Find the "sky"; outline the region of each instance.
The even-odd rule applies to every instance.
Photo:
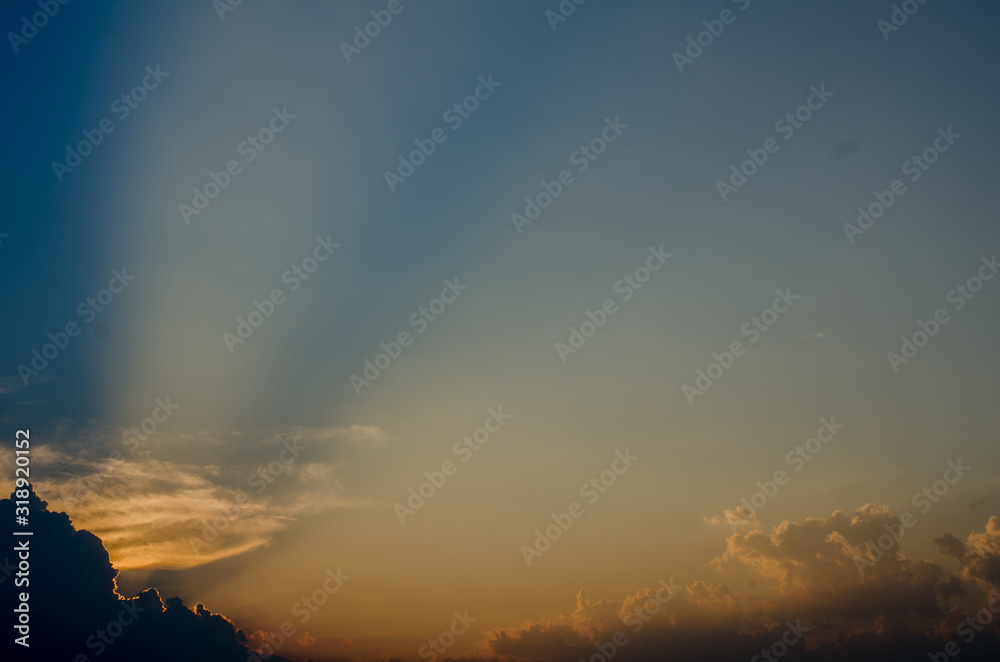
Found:
[[[953,620],[980,608],[1000,579],[1000,454],[996,443],[997,210],[997,6],[987,2],[555,2],[209,2],[62,4],[43,22],[38,3],[16,0],[3,8],[9,157],[0,166],[11,193],[1,227],[0,417],[6,439],[31,428],[33,486],[41,500],[99,538],[117,574],[117,601],[157,594],[202,604],[246,633],[245,648],[260,651],[287,620],[297,628],[278,652],[290,659],[590,659],[618,628],[630,633],[623,659],[654,659],[668,643],[679,656],[751,657],[799,617],[812,628],[800,649],[831,656],[904,649],[918,660],[955,638]],[[679,587],[639,633],[626,620],[662,583]],[[305,620],[300,605],[332,576],[349,577]],[[902,531],[879,567],[868,543],[890,530]],[[444,651],[431,647],[457,620],[465,624]],[[3,452],[0,466],[14,476],[14,452]]]

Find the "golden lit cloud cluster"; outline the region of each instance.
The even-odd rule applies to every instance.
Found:
[[[573,611],[553,618],[525,622],[488,633],[488,643],[496,655],[549,660],[585,659],[625,637],[621,659],[647,659],[666,647],[675,653],[671,659],[724,659],[749,656],[770,645],[796,624],[808,630],[798,653],[808,659],[820,659],[836,650],[864,650],[864,657],[878,655],[909,650],[926,651],[952,637],[957,616],[980,608],[989,598],[988,589],[996,588],[1000,563],[1000,517],[991,517],[984,531],[971,533],[964,543],[949,534],[938,540],[943,550],[963,563],[960,573],[952,574],[934,561],[909,558],[896,545],[877,562],[860,573],[855,558],[867,551],[867,544],[900,522],[886,507],[868,504],[849,514],[841,511],[800,523],[784,521],[769,531],[757,530],[729,535],[725,551],[708,565],[716,570],[743,573],[752,592],[737,595],[724,584],[697,581],[665,593],[666,582],[643,588],[619,601],[593,600],[581,588]],[[995,621],[988,629],[992,642],[1000,632]],[[724,515],[714,523],[727,523]]]

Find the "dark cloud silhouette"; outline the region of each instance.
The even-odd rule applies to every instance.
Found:
[[[11,616],[22,592],[28,593],[30,610],[30,649],[15,645],[16,660],[82,662],[246,662],[249,656],[248,639],[231,621],[197,603],[193,611],[175,597],[164,601],[153,587],[131,598],[124,598],[116,592],[115,578],[117,574],[100,539],[85,530],[76,530],[67,514],[48,511],[48,505],[31,490],[28,499],[31,537],[20,537],[7,532],[7,551],[27,538],[30,551],[28,585],[16,586],[17,553],[8,552],[13,572],[2,576],[3,613]],[[13,493],[10,499],[0,500],[0,521],[13,523],[15,516],[15,497]],[[276,654],[270,662],[289,662]]]

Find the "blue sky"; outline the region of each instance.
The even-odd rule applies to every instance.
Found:
[[[580,587],[580,573],[615,544],[669,551],[679,575],[694,580],[719,550],[723,533],[703,523],[751,493],[827,415],[843,420],[844,434],[760,518],[765,527],[877,503],[899,511],[956,456],[973,461],[975,472],[909,542],[914,555],[935,555],[932,539],[949,527],[962,536],[985,523],[981,499],[996,507],[997,282],[989,282],[958,312],[945,298],[1000,247],[994,180],[999,149],[995,4],[928,2],[886,41],[876,22],[890,16],[891,3],[697,2],[586,2],[553,31],[544,13],[558,2],[448,3],[402,0],[402,11],[349,63],[340,46],[385,3],[245,2],[221,20],[209,1],[159,5],[69,3],[18,52],[7,51],[8,157],[0,167],[11,191],[0,244],[3,308],[0,418],[9,426],[35,426],[51,439],[53,480],[79,475],[168,394],[181,406],[143,451],[142,462],[230,466],[234,476],[202,476],[221,503],[266,452],[239,459],[243,443],[298,428],[333,444],[310,473],[264,494],[292,542],[252,553],[287,558],[349,532],[394,545],[393,504],[498,404],[513,415],[491,457],[472,462],[415,540],[453,539],[453,521],[475,505],[471,534],[495,543],[507,565],[473,588],[510,582],[543,612]],[[567,567],[533,589],[519,566],[518,543],[625,446],[644,459],[587,525],[608,534],[563,558]],[[94,295],[123,267],[136,279],[25,387],[17,370]],[[802,297],[691,405],[680,390],[742,335],[740,331],[785,288]],[[952,321],[897,374],[886,357],[941,307]],[[608,297],[621,304],[603,327],[563,364],[554,347]],[[604,594],[654,581],[663,559],[649,550],[625,572],[598,574],[593,587]],[[518,233],[510,218],[565,168],[575,180],[534,223]],[[116,128],[60,183],[51,164],[106,116]],[[842,227],[899,178],[907,187],[884,216],[851,244]],[[288,297],[245,342],[230,353],[222,337],[277,287]],[[349,380],[403,330],[415,341],[359,396]],[[448,138],[392,193],[383,174],[440,126]],[[780,147],[740,190],[723,202],[716,185],[772,137]],[[241,173],[188,225],[178,210],[232,159]],[[672,56],[726,8],[736,19],[681,73]],[[125,119],[116,119],[110,103],[142,80],[149,65],[170,73]],[[673,257],[625,302],[614,285],[662,245]],[[312,253],[318,236],[341,245],[294,293],[281,275]],[[469,288],[421,333],[408,321],[455,277]],[[901,170],[949,127],[961,137],[914,183]],[[616,118],[629,127],[582,173],[569,160]],[[500,84],[456,130],[441,115],[490,76]],[[285,108],[295,118],[250,162],[238,146]],[[775,127],[822,86],[832,94],[791,137]],[[305,511],[296,505],[313,488],[326,490],[334,513]],[[18,1],[3,11],[4,30],[13,30],[35,5]],[[503,607],[497,622],[514,622],[516,609]]]

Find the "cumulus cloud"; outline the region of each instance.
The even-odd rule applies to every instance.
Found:
[[[985,587],[1000,590],[1000,517],[994,515],[988,521],[984,532],[972,532],[964,542],[948,532],[935,540],[943,554],[954,558],[964,565],[963,576],[978,582]]]
[[[391,437],[387,432],[375,426],[353,425],[347,428],[337,428],[334,437],[342,438],[353,443],[365,446],[370,446],[379,447],[386,446]]]
[[[772,599],[800,614],[815,618],[860,619],[903,616],[914,613],[924,616],[938,616],[938,593],[950,591],[953,583],[935,562],[911,560],[902,554],[898,545],[891,546],[875,563],[858,564],[863,559],[867,561],[870,542],[886,535],[888,531],[904,529],[898,519],[884,507],[869,504],[848,515],[838,510],[829,518],[808,519],[802,524],[784,521],[769,533],[761,531],[733,535],[728,539],[726,552],[716,562],[717,566],[734,561],[763,576],[780,581],[779,593]]]
[[[758,518],[755,512],[747,510],[742,507],[738,507],[733,509],[725,509],[722,514],[704,518],[705,522],[711,525],[728,525],[735,532],[742,530],[757,528],[761,526]]]
[[[983,531],[974,531],[963,540],[946,533],[936,540],[942,552],[962,564],[957,576],[932,561],[909,558],[897,546],[887,550],[878,562],[859,573],[856,560],[870,542],[900,523],[886,507],[869,504],[851,513],[838,512],[800,522],[783,521],[772,529],[736,532],[726,538],[724,550],[708,567],[748,577],[738,594],[722,583],[702,579],[680,587],[669,578],[616,599],[595,598],[581,588],[565,613],[488,631],[484,644],[496,660],[515,661],[575,662],[614,652],[616,662],[663,660],[747,659],[777,646],[805,662],[920,660],[958,638],[958,629],[988,598],[987,590],[996,587],[1000,547],[1000,517],[990,518]],[[198,603],[192,610],[177,598],[163,599],[154,588],[127,599],[116,592],[114,567],[100,539],[91,532],[75,529],[65,513],[50,512],[45,503],[32,496],[31,517],[38,551],[31,564],[41,581],[32,590],[37,659],[73,659],[80,653],[102,660],[216,660],[222,662],[246,660],[260,637],[243,632],[232,621]],[[198,501],[221,498],[209,481],[187,473],[164,478],[178,487],[164,498],[159,487],[109,498],[133,498],[124,509],[137,512],[136,530],[154,532],[164,514],[185,511],[200,517]],[[980,629],[972,641],[962,643],[962,659],[972,662],[998,659],[1000,632],[995,621]],[[106,512],[109,535],[135,549],[142,540],[127,526],[114,524],[114,513]],[[139,617],[108,640],[108,625],[125,613]],[[0,517],[13,517],[11,500],[0,501]],[[298,643],[309,647],[316,638],[304,633]],[[154,480],[140,473],[130,485]],[[162,541],[155,537],[143,542],[154,547]],[[10,609],[13,592],[4,592]],[[254,513],[261,522],[267,513]]]
[[[941,548],[964,564],[962,577],[952,575],[933,561],[908,558],[896,545],[860,573],[856,559],[867,552],[869,542],[900,525],[899,519],[883,506],[868,504],[849,514],[837,511],[828,517],[811,518],[801,523],[786,521],[770,530],[739,531],[727,537],[725,550],[710,566],[719,571],[738,571],[748,576],[743,594],[738,596],[724,584],[697,581],[667,594],[661,585],[644,588],[620,600],[592,600],[584,589],[578,593],[573,609],[565,614],[491,631],[486,639],[495,654],[524,660],[577,660],[608,653],[616,635],[628,639],[624,646],[614,646],[615,660],[662,660],[748,659],[778,642],[792,628],[808,628],[804,638],[793,644],[795,659],[828,662],[836,660],[926,660],[929,652],[940,651],[944,643],[956,637],[955,628],[971,605],[980,605],[988,598],[982,588],[995,580],[1000,539],[1000,518],[992,518],[984,532],[974,532],[964,543],[951,536],[940,539]],[[1000,647],[995,624],[962,649],[964,660],[995,660]],[[738,513],[731,511],[707,521],[717,524],[746,523]]]

